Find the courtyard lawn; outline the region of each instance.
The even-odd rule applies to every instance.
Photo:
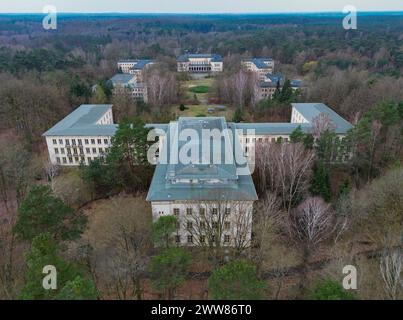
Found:
[[[175,114],[177,118],[178,117],[195,117],[199,116],[214,117],[224,117],[228,120],[226,121],[231,121],[233,116],[234,110],[231,110],[233,109],[227,107],[225,110],[221,111],[216,109],[213,113],[208,113],[208,109],[210,108],[214,108],[218,105],[199,104],[201,105],[186,105],[187,109],[183,111],[180,111],[178,105],[174,106],[171,107],[171,113]]]
[[[208,93],[210,89],[210,86],[204,85],[197,85],[199,86],[190,87],[189,90],[190,91],[194,93]]]
[[[197,99],[203,104],[207,104],[208,97],[208,93],[213,85],[215,79],[211,78],[202,78],[200,79],[194,79],[187,81],[183,83],[186,90],[185,95],[186,99],[193,99],[196,94]]]

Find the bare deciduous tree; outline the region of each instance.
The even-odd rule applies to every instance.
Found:
[[[233,79],[234,89],[235,89],[234,93],[237,98],[237,106],[241,109],[243,108],[244,104],[246,89],[247,91],[248,78],[247,73],[242,70],[239,71],[239,72],[234,75]]]
[[[312,197],[307,199],[297,207],[294,213],[290,215],[290,224],[289,224],[291,236],[301,245],[303,250],[302,267],[301,279],[299,284],[300,294],[304,292],[308,270],[308,263],[318,244],[328,238],[334,230],[334,213],[329,204],[319,197]]]
[[[101,281],[100,286],[105,286],[109,291],[113,295],[120,299],[143,299],[143,278],[149,259],[150,251],[152,247],[151,234],[151,218],[149,214],[150,209],[147,203],[139,197],[116,197],[95,209],[97,217],[96,223],[93,222],[91,227],[85,236],[88,240],[89,244],[94,248],[92,260],[96,261],[95,271]]]
[[[50,182],[51,188],[54,192],[54,182],[56,177],[58,176],[60,169],[58,165],[53,164],[49,161],[44,165],[44,169],[46,176],[47,180]]]
[[[384,288],[388,298],[393,299],[393,300],[398,299],[399,295],[402,290],[403,286],[402,278],[401,278],[403,255],[401,249],[388,250],[385,250],[380,260],[380,271],[384,284]]]
[[[189,203],[185,213],[184,228],[188,234],[193,236],[193,241],[196,245],[208,247],[214,254],[218,263],[222,258],[223,248],[234,248],[237,254],[241,254],[245,249],[250,247],[251,243],[252,219],[253,210],[251,202],[227,200],[223,196],[222,200],[206,201],[201,201],[197,203]]]
[[[292,229],[291,231],[298,240],[304,242],[309,246],[314,246],[329,237],[332,228],[334,224],[334,215],[329,203],[328,205],[323,199],[316,197],[310,197],[298,206],[295,213],[291,217],[292,221],[291,225]]]
[[[177,87],[177,83],[174,74],[167,72],[165,72],[157,66],[152,66],[147,71],[145,75],[145,82],[147,86],[148,102],[152,107],[159,108],[166,104],[169,105],[176,101],[178,91]]]
[[[256,169],[260,178],[261,191],[269,190],[277,194],[281,197],[283,206],[289,214],[297,197],[303,195],[307,189],[309,182],[314,160],[314,151],[308,150],[300,143],[279,143],[263,142],[257,144],[256,157]]]
[[[319,139],[324,132],[329,131],[334,131],[336,127],[334,123],[332,121],[329,115],[325,113],[320,113],[320,114],[312,119],[312,134],[315,140]]]
[[[253,258],[257,266],[257,270],[260,271],[263,263],[272,246],[274,241],[279,237],[281,228],[283,224],[285,213],[281,211],[281,200],[273,193],[267,192],[256,205],[256,214],[253,227],[254,235],[254,243]]]

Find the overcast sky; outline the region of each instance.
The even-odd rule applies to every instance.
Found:
[[[343,7],[347,5],[355,5],[358,11],[403,11],[403,0],[0,0],[0,12],[5,13],[13,13],[42,12],[42,8],[47,5],[54,5],[59,12],[111,12],[134,13],[243,13],[296,12],[322,12],[326,11],[341,12]]]

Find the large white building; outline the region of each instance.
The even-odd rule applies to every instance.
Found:
[[[250,59],[244,59],[241,61],[241,65],[248,71],[253,72],[257,74],[260,81],[264,81],[265,78],[267,74],[272,74],[274,71],[274,60],[270,58],[252,58]]]
[[[159,143],[159,158],[146,200],[151,202],[153,219],[168,215],[176,215],[179,221],[175,239],[178,245],[210,245],[218,241],[224,246],[237,246],[241,243],[246,246],[250,243],[252,227],[252,218],[253,202],[257,200],[257,194],[251,177],[247,160],[257,142],[288,142],[292,132],[299,127],[306,133],[312,132],[313,120],[321,114],[326,114],[333,124],[335,132],[342,140],[352,125],[323,103],[293,103],[291,121],[287,123],[227,123],[224,117],[182,117],[167,124],[149,124],[145,127],[159,129],[161,136]],[[51,163],[63,166],[76,166],[82,163],[89,164],[93,159],[105,156],[111,145],[111,139],[118,128],[113,122],[112,105],[82,105],[50,129],[44,133]],[[187,144],[187,140],[181,141],[178,137],[189,128],[201,138],[191,145],[199,151],[196,161],[183,162],[175,160],[175,151],[179,150]],[[224,134],[212,138],[203,136],[203,130],[215,130]],[[220,145],[218,149],[213,147],[216,142]],[[208,148],[203,150],[207,143]],[[340,157],[348,157],[347,154]]]
[[[223,59],[220,55],[216,54],[185,54],[177,57],[177,72],[202,73],[217,73],[223,71]]]
[[[284,87],[285,78],[280,74],[272,75],[274,74],[266,74],[263,80],[259,81],[258,84],[259,95],[259,99],[271,99],[276,91],[276,90],[280,90]],[[291,80],[290,79],[290,84],[293,91],[295,91],[301,89],[301,80],[295,79]]]
[[[139,59],[135,60],[122,60],[118,61],[117,66],[118,68],[122,73],[134,75],[137,77],[137,82],[141,82],[143,81],[144,71],[149,67],[156,63],[152,60],[142,59]]]
[[[113,87],[114,94],[123,92],[127,92],[131,95],[133,99],[137,100],[141,100],[147,103],[148,99],[148,95],[147,84],[144,82],[139,82],[137,76],[130,74],[117,74],[109,80]]]
[[[64,166],[77,166],[81,164],[88,164],[93,160],[100,157],[104,157],[111,145],[111,139],[117,128],[113,121],[112,105],[82,105],[43,134],[46,140],[50,160],[52,164]]]
[[[270,58],[251,58],[249,59],[243,59],[241,62],[242,67],[247,71],[252,72],[257,75],[258,84],[259,100],[269,98],[270,100],[277,89],[282,89],[284,84],[285,80],[284,76],[280,74],[274,74],[274,60]],[[301,80],[295,79],[290,80],[291,86],[294,91],[301,88]]]

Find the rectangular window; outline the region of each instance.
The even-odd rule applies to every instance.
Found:
[[[188,235],[187,238],[188,243],[193,243],[193,236],[192,235]]]
[[[76,140],[74,139],[72,139],[72,145],[76,145]]]
[[[87,139],[85,139],[85,144],[88,145],[89,144],[89,140]]]
[[[108,144],[108,139],[104,139],[104,144]]]
[[[191,215],[192,213],[192,208],[186,208],[186,213],[187,215]]]
[[[190,230],[193,228],[193,223],[191,222],[187,222],[187,229]]]
[[[78,145],[80,145],[81,147],[82,143],[82,139],[78,139]]]
[[[70,145],[70,141],[67,139],[66,138],[65,142],[68,147]]]
[[[218,209],[216,208],[212,208],[212,213],[213,215],[217,215],[218,211]]]
[[[66,157],[63,157],[63,163],[66,164],[67,162],[67,161]]]
[[[59,149],[61,150],[61,154],[65,154],[65,149],[63,148]]]
[[[57,140],[55,139],[53,139],[53,144],[56,145],[57,144]]]
[[[56,160],[59,165],[61,162],[59,157],[56,157]]]
[[[69,157],[69,163],[73,163],[73,158],[71,157]]]
[[[88,165],[90,163],[92,159],[90,158],[92,157],[88,157],[87,159]]]
[[[79,157],[74,157],[75,161],[75,162],[79,162]]]
[[[103,149],[101,148],[99,148],[99,153],[103,153]]]
[[[86,153],[89,154],[90,152],[90,148],[86,148]]]
[[[230,215],[231,211],[231,209],[229,208],[225,208],[225,215]]]
[[[59,144],[62,145],[63,144],[63,140],[61,139],[59,139]]]
[[[59,152],[58,148],[54,148],[55,154],[58,154]]]
[[[96,153],[96,148],[92,148],[92,151],[95,155]]]
[[[97,139],[98,144],[101,144],[102,142],[102,140],[101,139]]]
[[[224,224],[224,228],[225,230],[229,230],[230,228],[230,222],[225,222]]]
[[[91,144],[95,144],[95,139],[91,139]]]
[[[179,208],[174,208],[173,211],[175,216],[179,216]]]
[[[84,152],[83,148],[79,148],[80,154],[84,154]]]
[[[225,235],[224,238],[224,243],[229,243],[230,241],[230,236],[229,235]]]

